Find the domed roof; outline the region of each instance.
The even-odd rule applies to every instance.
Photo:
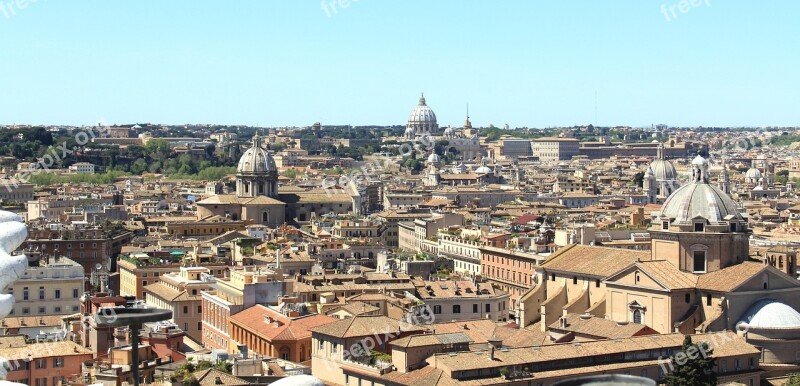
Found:
[[[242,156],[239,161],[237,169],[237,173],[247,173],[252,174],[276,172],[277,168],[274,160],[271,154],[266,150],[261,147],[261,138],[256,134],[252,140],[252,147],[247,150]]]
[[[764,329],[783,328],[800,328],[800,313],[791,307],[775,299],[761,299],[752,305],[737,324],[741,328],[760,328]]]
[[[440,162],[440,158],[436,153],[432,153],[428,156],[427,161],[429,163],[436,163]]]
[[[455,132],[453,128],[452,127],[448,127],[444,130],[443,135],[446,137],[453,137],[455,134]]]
[[[689,224],[696,217],[702,217],[712,223],[718,223],[729,220],[726,216],[733,215],[738,221],[743,221],[737,205],[730,196],[717,186],[708,183],[708,164],[704,159],[702,163],[696,159],[697,163],[693,162],[693,181],[678,188],[665,200],[660,213],[660,218],[669,218],[675,223]]]
[[[657,180],[677,180],[677,172],[675,168],[671,162],[663,159],[656,159],[650,164],[649,168],[652,169],[653,173]]]
[[[493,173],[492,169],[485,165],[482,165],[475,170],[475,173],[480,174],[488,174]]]
[[[324,386],[324,383],[319,379],[313,376],[309,375],[302,374],[300,375],[296,375],[283,378],[270,384],[273,386]]]
[[[762,178],[762,174],[760,170],[756,168],[751,167],[751,168],[747,170],[745,177],[748,179],[754,179],[756,180]]]
[[[409,115],[408,120],[408,126],[419,124],[425,124],[436,125],[437,121],[436,115],[431,108],[426,105],[426,101],[424,95],[422,95],[419,100],[419,104],[413,109]]]

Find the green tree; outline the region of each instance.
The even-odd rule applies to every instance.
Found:
[[[142,173],[148,169],[148,165],[146,161],[142,158],[138,158],[131,166],[130,169],[131,173],[138,175],[142,174]]]
[[[788,374],[787,383],[786,381],[785,386],[800,386],[800,373],[790,373],[792,374]]]
[[[187,375],[182,379],[183,386],[199,386],[200,384],[198,380],[193,376],[195,375]]]
[[[161,139],[150,139],[145,146],[145,148],[147,155],[154,159],[158,160],[163,161],[169,156],[170,152],[170,148],[169,144],[167,140]]]
[[[697,344],[693,344],[691,337],[687,335],[684,340],[681,350],[671,358],[671,371],[664,377],[664,384],[668,386],[713,386],[717,384],[717,378],[713,370],[715,364],[715,360],[712,356],[713,350],[708,343],[702,342]]]

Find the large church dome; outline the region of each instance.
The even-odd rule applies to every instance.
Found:
[[[761,299],[750,307],[737,324],[741,328],[773,329],[800,328],[800,313],[791,307],[775,299]]]
[[[431,108],[427,106],[424,95],[421,95],[418,105],[413,109],[409,115],[407,123],[407,128],[410,128],[414,130],[415,134],[432,133],[436,132],[438,129],[437,119],[435,114]]]
[[[664,203],[659,217],[663,220],[668,219],[673,223],[680,224],[691,224],[693,219],[699,217],[706,219],[711,224],[717,224],[734,220],[738,222],[743,220],[737,204],[720,188],[709,183],[708,162],[702,157],[698,156],[692,161],[693,175],[692,182],[682,186],[673,192]]]
[[[252,147],[247,150],[242,156],[239,161],[237,169],[237,173],[242,174],[264,174],[278,171],[274,160],[271,154],[266,150],[261,147],[261,138],[256,134],[252,140]]]

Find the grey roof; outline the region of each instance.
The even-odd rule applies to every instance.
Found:
[[[800,313],[791,307],[774,299],[761,299],[750,307],[737,324],[742,327],[762,329],[779,328],[785,329],[790,328],[796,328],[800,329]]]
[[[274,160],[271,154],[266,150],[261,147],[261,141],[259,136],[255,135],[253,138],[253,146],[246,151],[242,156],[239,161],[237,169],[237,173],[260,173],[277,172],[277,168]]]
[[[701,180],[680,187],[667,198],[662,207],[661,217],[671,219],[673,223],[685,224],[690,223],[692,219],[700,217],[706,219],[712,224],[727,221],[726,217],[731,215],[730,219],[743,220],[737,205],[726,193],[716,186]]]
[[[656,159],[650,164],[649,169],[651,169],[657,181],[666,181],[677,180],[677,172],[675,168],[671,162],[666,160],[660,159]]]

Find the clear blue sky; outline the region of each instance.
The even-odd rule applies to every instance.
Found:
[[[8,9],[17,0],[0,0],[0,111],[0,123],[57,124],[127,123],[132,122],[250,124],[273,126],[323,124],[403,124],[422,90],[442,125],[461,125],[469,102],[473,124],[541,127],[595,123],[595,91],[598,125],[644,125],[729,126],[800,125],[800,1],[703,0],[681,13],[678,0],[574,1],[539,1],[351,0],[347,8],[329,0],[327,14],[320,0],[252,1],[172,1],[31,0],[25,9]]]

